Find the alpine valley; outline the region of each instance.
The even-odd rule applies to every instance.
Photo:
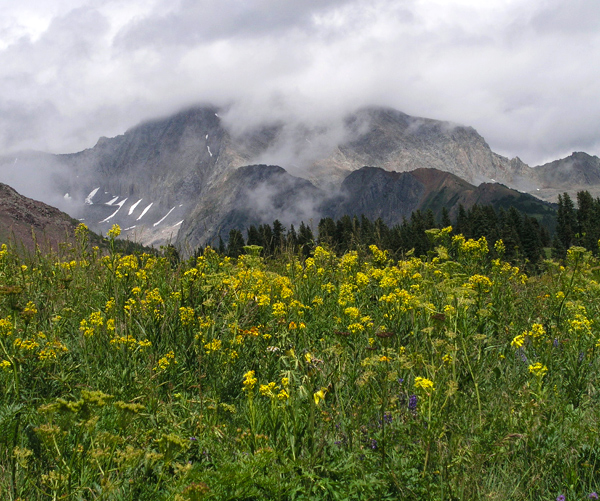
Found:
[[[0,173],[52,172],[38,198],[62,209],[103,235],[117,222],[123,230],[122,236],[150,246],[171,243],[186,251],[227,236],[230,229],[280,221],[285,227],[303,222],[316,225],[320,218],[363,214],[372,219],[381,218],[388,224],[397,224],[414,211],[431,209],[437,217],[445,206],[452,216],[461,204],[466,208],[478,203],[508,208],[511,204],[523,211],[541,218],[550,213],[559,193],[566,192],[573,196],[581,189],[600,196],[600,158],[580,152],[541,166],[530,167],[517,158],[509,159],[493,152],[483,138],[473,128],[435,120],[411,117],[393,109],[375,107],[360,109],[339,122],[316,127],[278,122],[243,128],[226,120],[227,111],[211,106],[197,106],[163,118],[143,123],[114,138],[101,138],[94,147],[77,153],[57,155],[35,152],[0,158]]]

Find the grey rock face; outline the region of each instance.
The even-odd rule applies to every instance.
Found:
[[[92,230],[105,234],[114,222],[123,227],[123,234],[142,243],[155,245],[173,242],[192,247],[205,243],[234,225],[272,221],[277,218],[288,224],[330,215],[361,211],[374,217],[386,214],[404,214],[423,197],[452,205],[459,198],[434,195],[430,184],[417,176],[397,175],[421,169],[434,169],[455,175],[469,184],[498,183],[553,201],[560,192],[583,189],[600,190],[600,159],[582,153],[532,169],[517,158],[511,160],[493,153],[485,141],[473,128],[429,119],[411,117],[396,110],[375,107],[358,110],[340,123],[320,126],[307,126],[272,123],[235,133],[223,122],[216,107],[204,106],[189,109],[168,117],[141,124],[114,138],[101,138],[94,147],[75,154],[37,156],[35,161],[51,163],[53,174],[47,183],[54,187],[46,200],[50,203],[69,194],[69,214],[84,220]],[[460,188],[460,181],[444,179],[436,189],[451,193]],[[383,170],[361,170],[355,178],[348,176],[365,166],[374,166]],[[266,159],[276,159],[281,167],[267,166]],[[0,159],[0,164],[10,166],[15,159]]]

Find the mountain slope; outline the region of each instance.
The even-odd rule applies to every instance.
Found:
[[[59,244],[66,241],[74,241],[74,230],[79,223],[63,212],[55,208],[21,195],[8,185],[0,183],[0,243],[6,243],[10,241],[30,251],[34,251],[36,242],[43,250],[53,249],[58,250]]]
[[[575,152],[568,157],[561,159],[536,167],[532,168],[532,175],[539,185],[539,189],[536,195],[545,199],[550,199],[558,192],[568,192],[574,199],[577,192],[586,190],[596,197],[600,195],[600,158],[589,155],[583,152]]]
[[[208,242],[213,242],[220,235],[225,239],[232,228],[244,229],[250,225],[271,223],[278,218],[285,226],[320,217],[319,205],[327,195],[306,180],[292,176],[279,166],[253,165],[243,167],[231,172],[219,187],[214,188],[196,207],[184,224],[178,237],[178,243],[185,248],[192,248]]]
[[[439,218],[444,207],[448,209],[451,216],[455,214],[460,203],[466,208],[477,205],[491,205],[497,209],[502,208],[506,209],[512,205],[531,216],[542,218],[553,215],[556,209],[550,204],[537,199],[529,194],[524,194],[496,183],[484,183],[476,187],[452,174],[434,169],[419,169],[409,172],[390,172],[380,168],[366,167],[350,174],[344,181],[341,188],[341,195],[333,204],[329,203],[327,212],[334,218],[339,218],[346,214],[359,216],[363,214],[372,219],[382,218],[388,225],[400,224],[403,218],[408,218],[413,211],[431,209],[435,216]]]
[[[158,245],[174,241],[196,245],[230,225],[221,219],[225,215],[241,223],[244,216],[261,219],[257,214],[264,210],[262,193],[242,195],[246,174],[250,182],[259,178],[258,170],[234,176],[239,168],[251,165],[280,165],[289,175],[309,181],[316,187],[328,193],[335,193],[350,174],[369,164],[393,173],[433,168],[455,175],[471,185],[502,183],[508,187],[532,193],[547,200],[555,200],[559,192],[585,189],[600,195],[600,159],[582,154],[531,169],[517,158],[511,160],[496,154],[473,128],[435,120],[411,117],[398,111],[379,107],[363,108],[338,121],[322,124],[269,123],[249,128],[223,120],[217,107],[201,106],[188,109],[171,116],[143,123],[114,138],[101,138],[93,148],[69,155],[34,155],[0,160],[2,174],[22,168],[23,162],[34,163],[38,173],[49,173],[42,184],[46,190],[43,200],[68,210],[72,216],[83,219],[92,230],[105,234],[115,222],[124,229],[123,235],[146,244]],[[372,187],[388,206],[377,209],[382,213],[402,205],[409,206],[422,196],[417,178],[394,177],[384,178],[378,173],[378,183],[394,182],[394,188]],[[462,186],[459,180],[446,178],[437,189],[428,188],[431,207],[452,206],[458,199],[455,190]],[[306,207],[290,198],[291,191],[276,187],[296,207],[289,214],[314,214],[315,200],[309,200]],[[264,184],[284,178],[266,167]],[[237,201],[242,208],[237,217],[230,214]],[[304,190],[295,180],[294,189]],[[444,182],[455,185],[452,190]]]
[[[354,138],[342,144],[328,157],[317,161],[312,169],[325,173],[336,169],[342,176],[365,165],[372,165],[391,171],[401,172],[414,170],[418,168],[434,168],[452,173],[473,184],[493,180],[518,187],[524,184],[521,179],[527,175],[527,166],[517,159],[511,160],[494,153],[482,137],[473,128],[436,120],[412,117],[396,110],[385,108],[365,108],[348,117],[346,122],[351,130],[355,131]]]

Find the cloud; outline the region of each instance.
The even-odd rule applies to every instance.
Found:
[[[174,1],[63,0],[49,3],[27,0],[6,7],[0,26],[0,153],[30,148],[55,152],[77,151],[94,145],[99,136],[115,136],[142,120],[171,113],[184,106],[204,101],[228,107],[227,120],[236,130],[263,122],[305,123],[309,128],[327,126],[352,110],[370,104],[393,107],[412,115],[447,120],[475,127],[496,152],[537,164],[579,150],[600,154],[600,106],[596,92],[600,71],[600,4],[592,0],[486,0],[301,0],[290,2],[274,0]]]

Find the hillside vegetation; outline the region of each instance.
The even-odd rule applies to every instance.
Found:
[[[0,489],[5,499],[166,500],[231,499],[557,499],[587,499],[600,489],[599,397],[600,269],[598,259],[582,247],[570,247],[563,262],[544,261],[535,277],[504,260],[505,246],[500,239],[491,250],[486,239],[466,239],[446,228],[427,231],[434,248],[427,256],[394,259],[374,245],[338,255],[318,246],[308,256],[284,254],[271,261],[259,257],[260,247],[250,246],[235,260],[207,248],[202,255],[186,262],[146,254],[122,255],[113,248],[105,255],[88,244],[87,228],[80,224],[74,245],[64,247],[61,255],[37,253],[25,261],[5,245],[0,252],[0,450]],[[115,225],[108,235],[112,244],[121,231]]]

